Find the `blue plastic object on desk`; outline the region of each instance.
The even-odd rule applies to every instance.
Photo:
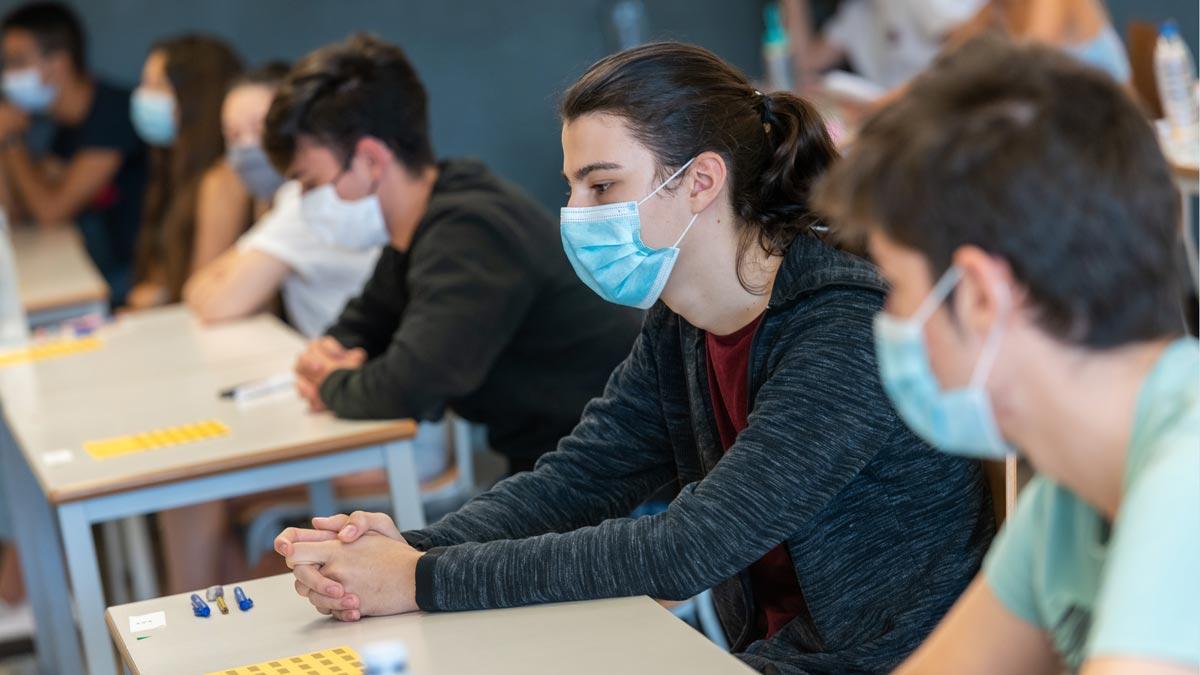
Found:
[[[197,594],[192,594],[190,598],[194,615],[202,618],[209,617],[211,613],[211,609],[205,601]]]
[[[252,600],[247,597],[241,587],[235,587],[234,594],[239,608],[243,611],[247,611],[252,608],[254,604]]]

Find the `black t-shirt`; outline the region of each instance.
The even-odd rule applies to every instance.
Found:
[[[50,154],[67,164],[78,152],[91,149],[106,149],[118,151],[122,157],[120,168],[112,181],[101,189],[92,201],[76,219],[82,231],[87,249],[111,288],[114,304],[120,304],[130,285],[136,240],[141,218],[142,201],[147,175],[146,147],[134,130],[130,116],[131,91],[97,80],[92,105],[82,123],[72,126],[56,125],[48,149]]]

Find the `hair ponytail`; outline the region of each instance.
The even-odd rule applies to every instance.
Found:
[[[817,220],[809,205],[810,192],[815,181],[823,174],[838,154],[820,115],[812,105],[785,91],[761,95],[762,120],[767,140],[767,152],[755,183],[758,195],[743,200],[744,210],[739,210],[739,216],[760,226],[758,238],[765,251],[782,255],[797,235],[810,232]]]
[[[810,234],[818,221],[808,205],[812,184],[839,155],[817,110],[800,98],[781,92],[764,95],[754,88],[745,75],[704,48],[673,42],[647,44],[614,54],[596,63],[565,93],[560,109],[564,123],[590,113],[608,113],[624,119],[634,137],[657,157],[659,178],[664,178],[701,152],[713,151],[724,157],[729,169],[729,190],[732,208],[742,225],[739,261],[753,243],[772,255],[783,255],[797,236]]]

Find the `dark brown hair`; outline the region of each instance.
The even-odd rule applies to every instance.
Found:
[[[320,48],[302,58],[280,86],[266,118],[263,146],[278,171],[286,175],[291,163],[297,136],[304,133],[326,146],[348,166],[358,140],[369,136],[385,143],[403,166],[414,173],[436,162],[429,135],[426,91],[418,75],[402,49],[369,34],[358,33],[343,41]]]
[[[83,75],[86,71],[86,38],[81,22],[73,9],[60,2],[49,1],[47,2],[35,2],[20,6],[8,14],[0,25],[0,31],[6,32],[13,29],[26,30],[32,33],[42,53],[47,55],[56,51],[65,51],[77,73]]]
[[[170,302],[180,298],[191,265],[199,184],[205,172],[223,157],[225,151],[220,116],[220,112],[225,93],[242,69],[241,60],[224,41],[208,35],[188,34],[156,43],[149,53],[160,52],[165,56],[166,75],[174,90],[178,119],[178,133],[170,147],[150,149],[150,170],[139,242],[137,277],[143,280],[155,266],[162,266]]]
[[[814,201],[844,236],[862,237],[872,227],[926,256],[935,277],[946,271],[957,248],[971,244],[1006,260],[1028,293],[1042,329],[1066,342],[1101,348],[1176,335],[1183,329],[1178,308],[1179,277],[1173,260],[1178,241],[1177,196],[1153,130],[1130,97],[1109,76],[1045,46],[1017,46],[997,36],[985,36],[941,56],[927,72],[915,80],[904,97],[873,115],[863,126],[852,150],[818,186]]]
[[[652,151],[658,161],[658,177],[664,178],[705,150],[719,153],[729,166],[731,206],[744,228],[739,249],[739,262],[753,242],[772,255],[783,255],[797,236],[815,234],[813,227],[818,224],[808,205],[811,184],[839,156],[820,115],[808,102],[785,92],[759,93],[742,73],[702,47],[666,41],[625,50],[595,63],[565,94],[559,111],[564,124],[590,113],[607,113],[623,118],[637,140]]]

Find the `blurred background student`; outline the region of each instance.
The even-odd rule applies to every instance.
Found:
[[[269,308],[281,291],[287,320],[306,337],[315,338],[334,322],[347,300],[359,292],[373,268],[388,235],[376,197],[349,203],[336,198],[331,188],[321,189],[341,168],[330,153],[318,171],[296,176],[287,183],[271,164],[262,147],[263,124],[278,85],[289,69],[283,63],[273,63],[239,77],[226,98],[223,113],[228,160],[256,201],[269,200],[272,208],[231,248],[194,273],[184,289],[184,299],[195,314],[205,321],[215,322],[248,316]]]
[[[985,0],[844,0],[834,3],[811,0],[783,0],[782,11],[791,46],[796,79],[801,85],[814,84],[822,72],[845,65],[874,84],[888,89],[902,85],[929,65],[942,46],[947,36],[980,9]]]
[[[131,112],[135,130],[153,148],[144,217],[139,235],[135,285],[127,302],[133,310],[179,301],[188,276],[230,247],[252,221],[252,197],[225,156],[220,111],[230,85],[242,70],[241,60],[225,42],[211,36],[190,34],[158,42],[150,51],[143,68],[141,85],[133,96]]]
[[[1035,42],[1058,48],[1085,63],[1109,73],[1118,83],[1126,84],[1130,82],[1131,70],[1128,56],[1101,0],[989,0],[974,17],[951,36],[956,43],[988,30],[999,31],[1018,41]]]
[[[146,177],[144,145],[134,132],[129,119],[130,90],[93,76],[87,68],[85,35],[80,21],[72,10],[56,1],[23,5],[6,16],[2,23],[3,79],[4,102],[0,102],[0,203],[11,221],[33,220],[43,225],[76,222],[82,234],[86,249],[110,288],[112,306],[122,305],[131,284],[135,245]],[[48,148],[28,148],[27,133],[34,118],[44,119],[51,127]]]

